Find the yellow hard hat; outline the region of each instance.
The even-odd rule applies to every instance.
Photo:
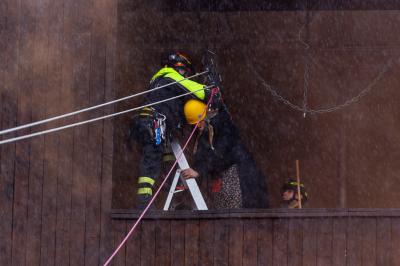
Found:
[[[184,108],[184,113],[186,120],[189,124],[195,124],[200,121],[204,119],[206,115],[206,109],[207,105],[202,102],[194,99],[190,99],[185,103]]]

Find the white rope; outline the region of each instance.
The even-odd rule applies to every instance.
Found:
[[[82,109],[61,115],[30,123],[0,131],[0,135],[1,135],[19,130],[26,128],[31,127],[64,118],[75,115],[102,107],[122,101],[142,95],[162,88],[181,82],[185,80],[193,78],[202,75],[206,74],[208,71],[203,71],[205,72],[198,73],[192,76],[176,81],[167,84],[148,90],[135,94],[104,103],[94,106]]]
[[[33,137],[50,133],[73,127],[82,125],[86,124],[100,120],[109,118],[124,114],[130,112],[138,110],[143,108],[152,106],[165,102],[172,100],[192,94],[196,93],[196,92],[208,89],[213,87],[211,84],[210,86],[206,86],[202,88],[192,92],[188,92],[180,95],[169,98],[155,102],[130,109],[115,113],[100,117],[71,124],[51,129],[37,132],[30,134],[25,135],[4,140],[0,141],[0,145],[17,141]]]

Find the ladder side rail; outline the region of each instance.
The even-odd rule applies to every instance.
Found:
[[[166,211],[168,211],[172,200],[173,195],[174,195],[179,178],[181,170],[179,169],[178,168],[175,174],[174,178],[169,191],[166,202],[165,202],[163,210]]]

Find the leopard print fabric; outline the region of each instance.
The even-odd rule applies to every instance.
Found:
[[[240,186],[239,174],[238,169],[236,163],[222,173],[221,177],[222,181],[222,186],[220,191],[214,194],[214,209],[234,209],[242,207],[242,198]]]

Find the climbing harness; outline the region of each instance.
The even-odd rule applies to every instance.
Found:
[[[165,140],[166,122],[165,124],[166,116],[160,113],[158,113],[158,115],[153,122],[154,124],[155,139],[155,143],[156,145],[160,145],[162,140]]]
[[[152,107],[146,107],[142,109],[141,109],[139,113],[139,117],[145,118],[147,119],[151,119],[151,125],[148,126],[149,133],[152,139],[154,139],[156,145],[160,145],[163,139],[164,140],[165,140],[166,132],[166,116],[158,111]]]

